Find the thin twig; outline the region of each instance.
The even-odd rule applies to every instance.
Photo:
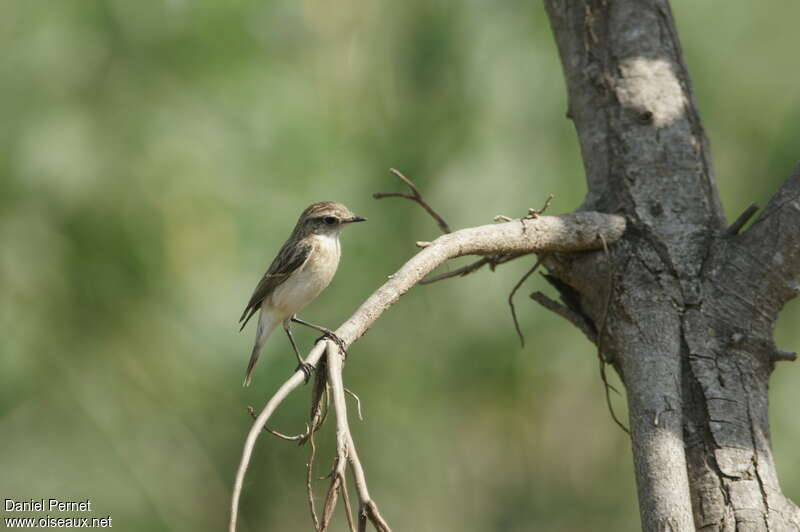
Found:
[[[354,521],[352,508],[351,504],[348,490],[346,480],[343,479],[340,489],[342,493],[346,511],[346,516],[350,532],[356,532],[356,526]]]
[[[313,485],[313,467],[316,451],[316,446],[314,440],[314,432],[309,426],[309,457],[307,465],[307,470],[306,485],[310,511],[315,529],[318,532],[320,531],[320,523],[316,512]]]
[[[604,334],[614,289],[614,271],[613,264],[611,260],[607,242],[604,236],[600,233],[597,234],[603,244],[603,248],[608,266],[608,276],[606,285],[608,288],[608,292],[604,306],[604,310],[597,334],[597,340],[598,356],[602,362],[606,362],[603,349]]]
[[[421,285],[431,284],[446,279],[461,276],[465,276],[478,270],[485,265],[490,263],[491,259],[488,257],[483,257],[483,258],[464,266],[448,272],[437,275],[421,280],[418,284]]]
[[[759,207],[756,203],[751,203],[737,218],[726,230],[725,233],[728,236],[734,236],[738,234],[750,218],[757,212]]]
[[[328,409],[328,400],[325,360],[322,358],[315,374],[315,378],[314,387],[312,393],[310,413],[311,427],[309,434],[317,431],[322,425],[327,417]],[[299,443],[305,443],[305,440]]]
[[[785,350],[779,349],[775,349],[771,354],[771,359],[775,361],[793,361],[797,360],[798,356],[796,352]]]
[[[511,312],[514,325],[521,342],[521,347],[525,346],[524,337],[519,324],[513,300],[515,294],[527,278],[536,271],[542,262],[542,258],[537,258],[537,260],[533,267],[529,269],[517,283],[512,290],[508,297],[508,302]]]
[[[336,471],[336,462],[335,457],[330,470],[326,475],[318,477],[317,480],[326,480],[332,478]]]
[[[608,410],[613,420],[626,434],[630,435],[630,431],[618,418],[612,404],[610,394],[610,389],[618,393],[614,387],[608,382],[606,368],[607,361],[604,351],[604,334],[611,303],[615,287],[614,267],[605,237],[598,233],[598,235],[602,242],[605,255],[608,265],[608,277],[607,282],[608,292],[600,326],[598,330],[597,341],[597,354],[599,361],[601,378],[605,388],[605,395]]]
[[[575,326],[594,344],[597,340],[597,334],[592,324],[583,316],[569,308],[550,298],[540,291],[531,294],[529,297],[547,309],[557,314],[571,323]]]
[[[606,364],[601,358],[599,362],[601,378],[604,385],[606,404],[607,402],[607,407],[612,418],[616,425],[620,427],[626,434],[630,435],[630,431],[618,418],[611,402],[610,390],[612,390],[619,395],[619,392],[607,381]]]
[[[281,439],[289,441],[300,441],[304,440],[308,437],[309,433],[307,430],[305,433],[292,436],[287,435],[266,426],[264,426],[264,430],[272,434]],[[257,417],[252,406],[248,406],[247,410],[251,417],[256,421]]]
[[[510,254],[508,255],[495,255],[484,257],[474,262],[454,270],[437,275],[422,280],[417,284],[422,285],[431,284],[445,279],[468,275],[480,269],[484,266],[488,264],[493,271],[497,266],[511,261],[527,254]]]
[[[529,208],[527,218],[533,219],[537,218],[542,214],[549,208],[550,204],[554,198],[554,194],[549,194],[542,207],[538,209]]]
[[[416,186],[411,180],[406,177],[399,171],[393,168],[388,169],[411,189],[411,194],[397,193],[373,193],[373,199],[379,199],[393,197],[398,197],[408,199],[416,202],[432,216],[437,223],[442,232],[446,234],[452,232],[448,224],[424,199]]]
[[[518,258],[530,255],[529,253],[512,253],[510,254],[498,255],[494,255],[490,256],[489,266],[490,270],[494,272],[497,266],[501,265],[514,260]]]
[[[357,408],[357,414],[359,418],[360,421],[363,421],[363,418],[361,405],[361,401],[357,394],[356,394],[350,390],[346,387],[345,386],[344,391],[355,399]]]
[[[325,532],[332,520],[332,518],[338,498],[339,490],[342,480],[342,479],[338,474],[334,474],[329,488],[327,493],[323,512],[323,516],[320,528],[320,532]]]
[[[521,222],[524,220],[536,219],[548,209],[551,203],[554,198],[554,194],[549,194],[543,205],[540,209],[528,208],[527,214],[521,218],[517,218]],[[497,215],[493,218],[495,222],[505,222],[505,223],[513,221],[514,219],[505,215]],[[525,229],[524,222],[523,225],[523,232]]]

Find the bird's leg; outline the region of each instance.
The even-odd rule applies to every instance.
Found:
[[[300,354],[292,333],[291,330],[291,324],[287,321],[284,325],[284,329],[287,334],[296,356],[299,363],[295,371],[298,369],[301,369],[305,375],[304,383],[308,383],[312,372],[315,367],[309,364],[304,361]]]
[[[318,331],[323,333],[323,337],[329,338],[335,342],[341,350],[345,355],[347,352],[345,344],[343,340],[331,330],[326,328],[306,321],[301,319],[294,315],[290,320]]]

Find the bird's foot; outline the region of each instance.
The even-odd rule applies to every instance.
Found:
[[[315,369],[316,368],[312,365],[301,361],[295,369],[295,372],[301,370],[304,374],[304,382],[306,385],[309,381],[311,376]]]
[[[322,336],[319,337],[316,341],[318,342],[324,338],[328,338],[335,342],[343,354],[347,355],[347,349],[344,341],[337,335],[332,331],[324,331]]]

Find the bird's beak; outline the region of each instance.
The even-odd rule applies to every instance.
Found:
[[[367,219],[363,217],[357,216],[355,216],[346,221],[348,222],[346,223],[360,222],[367,221]]]

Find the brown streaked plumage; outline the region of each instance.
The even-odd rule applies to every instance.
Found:
[[[337,268],[340,256],[339,235],[345,224],[366,220],[355,215],[342,204],[335,202],[319,202],[311,205],[303,211],[290,237],[284,244],[255,289],[240,319],[242,329],[257,311],[261,310],[256,339],[246,373],[244,385],[249,385],[253,369],[265,341],[278,324],[282,324],[288,335],[299,361],[307,372],[292,337],[290,325],[296,313],[318,296],[330,282]],[[317,329],[327,331],[323,328],[307,324]]]

